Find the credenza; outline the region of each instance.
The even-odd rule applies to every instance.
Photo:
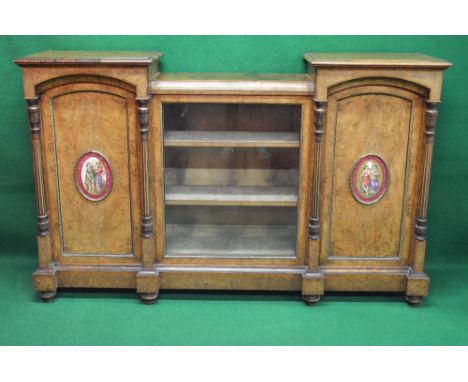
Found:
[[[451,63],[421,54],[306,53],[304,74],[160,73],[161,52],[47,51],[14,61],[22,68],[31,139],[37,207],[37,242],[39,265],[33,276],[35,287],[43,301],[53,300],[59,288],[134,288],[145,303],[154,303],[161,289],[188,289],[298,291],[309,305],[317,303],[325,292],[400,292],[410,305],[418,305],[428,293],[429,279],[424,270],[428,197],[433,146],[443,72]]]

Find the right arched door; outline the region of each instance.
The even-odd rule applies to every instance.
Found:
[[[411,197],[417,193],[418,164],[421,154],[423,130],[423,97],[413,91],[399,87],[363,81],[358,85],[343,86],[329,95],[323,144],[321,210],[322,231],[320,247],[320,264],[326,267],[372,267],[376,266],[403,267],[408,264],[414,222],[416,215],[416,199]]]

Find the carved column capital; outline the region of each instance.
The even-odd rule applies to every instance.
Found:
[[[424,130],[426,142],[433,142],[435,133],[435,130],[438,114],[437,108],[440,102],[434,102],[426,100],[425,103],[425,132]]]
[[[315,135],[316,142],[317,141],[321,141],[323,135],[325,122],[326,106],[327,108],[328,101],[322,101],[315,99],[314,100],[315,108],[314,113]]]
[[[29,119],[30,132],[33,139],[39,139],[40,131],[40,96],[30,99],[26,99],[28,111]]]
[[[146,140],[149,129],[149,105],[150,97],[146,98],[136,100],[137,104],[138,112],[139,128],[142,138],[142,139]]]

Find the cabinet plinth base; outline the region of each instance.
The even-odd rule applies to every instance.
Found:
[[[418,305],[427,294],[429,279],[426,274],[415,274],[405,268],[376,272],[374,268],[341,270],[334,268],[321,268],[314,272],[308,272],[302,267],[237,267],[160,265],[151,270],[136,266],[97,266],[91,265],[73,266],[56,264],[53,269],[39,269],[34,274],[35,287],[42,299],[51,300],[56,296],[57,288],[95,288],[134,289],[145,304],[155,303],[160,290],[234,290],[282,291],[299,292],[306,304],[311,305],[318,303],[325,292],[386,292],[401,293],[411,305]]]

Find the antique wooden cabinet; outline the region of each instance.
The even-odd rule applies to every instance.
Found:
[[[160,289],[298,290],[309,305],[317,302],[326,291],[402,292],[410,304],[418,304],[428,292],[429,279],[424,270],[427,206],[433,142],[443,73],[450,63],[420,54],[305,54],[307,73],[296,75],[196,74],[160,74],[159,69],[160,52],[44,52],[15,61],[23,70],[25,98],[28,106],[37,201],[39,267],[33,274],[34,284],[42,300],[54,299],[58,287],[134,288],[145,303],[155,302]]]

